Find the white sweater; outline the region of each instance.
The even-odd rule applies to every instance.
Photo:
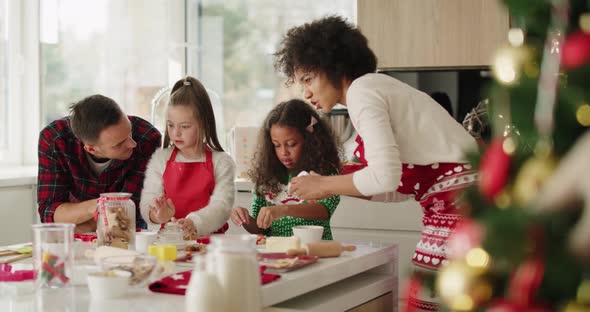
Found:
[[[234,203],[235,191],[235,186],[234,182],[235,174],[235,165],[233,160],[227,153],[212,151],[212,159],[214,171],[215,186],[208,205],[197,211],[189,213],[186,218],[190,218],[195,225],[200,236],[208,235],[217,230],[228,220]],[[160,225],[150,221],[149,214],[149,205],[153,205],[154,199],[164,193],[163,176],[166,164],[172,153],[172,148],[156,150],[148,163],[146,171],[140,203],[141,215],[148,224],[148,228],[153,229],[159,228]],[[176,162],[205,162],[205,154],[198,160],[188,160],[178,153],[176,157]]]
[[[390,76],[371,73],[355,79],[349,87],[346,97],[346,102],[351,121],[364,142],[365,156],[368,163],[367,167],[353,174],[354,185],[362,194],[367,196],[395,191],[400,183],[402,171],[402,163],[422,165],[449,162],[465,162],[464,152],[477,149],[477,143],[441,106],[428,95]]]

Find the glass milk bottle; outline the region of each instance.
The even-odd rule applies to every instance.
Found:
[[[195,264],[185,295],[185,312],[210,312],[225,311],[227,310],[224,305],[225,303],[217,277],[213,274],[206,271],[207,266],[205,256],[199,255],[194,255],[193,257]]]
[[[212,235],[210,244],[207,249],[207,271],[215,275],[217,278],[221,287],[221,292],[226,305],[224,311],[233,312],[258,312],[262,310],[261,295],[261,280],[256,252],[255,237],[248,234],[242,235]]]
[[[134,244],[134,239],[136,223],[135,205],[131,198],[131,193],[101,193],[97,203],[98,216],[97,225],[97,246],[103,246],[103,245],[127,249]]]

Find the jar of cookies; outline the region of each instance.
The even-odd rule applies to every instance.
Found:
[[[135,229],[136,221],[136,211],[134,202],[131,199],[131,193],[102,193],[97,202],[98,217],[97,222],[97,246],[109,246],[127,249],[134,244]]]

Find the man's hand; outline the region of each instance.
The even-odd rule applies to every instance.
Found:
[[[76,233],[83,233],[96,232],[97,228],[97,224],[95,220],[93,219],[91,219],[84,222],[76,225],[74,231]]]

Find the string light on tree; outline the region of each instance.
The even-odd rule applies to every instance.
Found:
[[[522,29],[520,28],[511,28],[508,33],[508,40],[511,46],[518,47],[523,45],[524,41],[524,33]]]
[[[436,289],[442,300],[454,311],[471,311],[477,306],[489,300],[492,295],[492,288],[490,283],[484,276],[485,270],[468,265],[466,262],[457,260],[441,268],[436,281]]]
[[[510,46],[499,49],[494,58],[492,69],[494,75],[498,81],[506,85],[511,85],[515,84],[520,80],[521,74],[523,71],[528,75],[534,74],[536,71],[530,69],[535,67],[532,61],[532,51],[527,47],[523,45],[521,46]]]

